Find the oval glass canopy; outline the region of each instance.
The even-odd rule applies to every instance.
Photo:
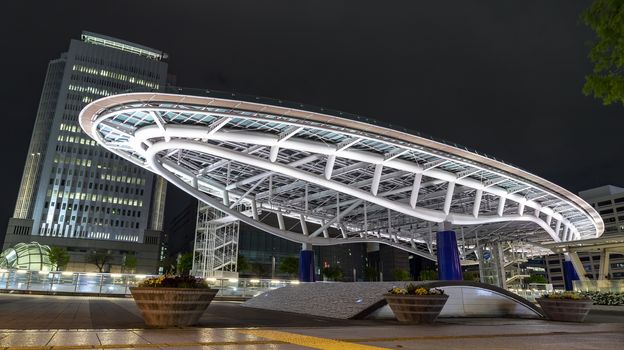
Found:
[[[430,259],[435,259],[435,243],[432,235],[443,225],[461,233],[460,243],[466,260],[479,242],[502,241],[521,242],[522,249],[539,251],[540,244],[600,237],[604,229],[603,221],[593,208],[573,193],[526,171],[459,146],[434,140],[411,131],[385,126],[366,118],[278,101],[204,91],[175,89],[173,93],[150,92],[121,94],[100,99],[86,106],[80,114],[80,123],[84,131],[110,151],[161,176],[200,200],[227,214],[222,220],[239,220],[287,240],[314,245],[325,245],[361,242],[378,242],[391,245]]]

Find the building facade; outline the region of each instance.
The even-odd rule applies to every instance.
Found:
[[[68,51],[49,63],[13,216],[9,221],[4,243],[5,249],[18,243],[34,241],[52,246],[67,247],[71,257],[67,270],[83,271],[93,269],[86,260],[87,255],[92,249],[108,250],[111,256],[107,270],[117,270],[127,254],[136,254],[138,259],[137,271],[147,273],[155,272],[159,258],[166,184],[164,180],[108,151],[84,134],[78,123],[78,115],[84,106],[96,99],[130,90],[157,91],[166,83],[167,71],[166,54],[150,48],[98,34],[83,32],[80,40],[71,40]]]
[[[605,224],[605,230],[602,239],[608,240],[610,238],[624,237],[624,188],[610,185],[607,185],[579,192],[579,195],[598,211],[602,218]],[[591,251],[585,252],[579,251],[578,256],[584,268],[587,277],[592,280],[607,279],[624,279],[624,255],[616,253],[611,253],[600,251]],[[545,258],[545,267],[549,281],[556,288],[564,288],[564,272],[563,266],[565,259],[564,254],[555,254]],[[605,276],[600,276],[601,264],[601,260],[605,257],[605,253],[608,253],[608,267],[605,271]]]

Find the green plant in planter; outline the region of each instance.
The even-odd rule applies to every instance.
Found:
[[[579,293],[575,292],[555,292],[553,293],[548,293],[543,295],[542,297],[546,299],[563,300],[587,300],[591,298],[586,297]]]
[[[208,289],[209,287],[206,281],[201,278],[197,278],[193,276],[171,276],[164,275],[157,277],[147,278],[139,283],[138,287],[161,288],[181,288],[204,289]]]
[[[140,282],[138,287],[129,287],[133,297],[148,327],[156,327],[187,326],[196,324],[219,290],[211,289],[203,278],[197,278],[193,276],[164,276],[149,278]]]

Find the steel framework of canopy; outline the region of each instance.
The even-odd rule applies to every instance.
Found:
[[[603,221],[594,209],[574,194],[550,182],[510,165],[462,148],[403,131],[375,125],[380,123],[360,117],[276,101],[206,92],[185,95],[186,90],[178,89],[176,94],[158,93],[130,93],[102,98],[86,106],[80,114],[80,123],[84,131],[110,151],[165,178],[185,191],[228,215],[225,220],[239,220],[280,237],[305,244],[324,245],[358,242],[378,242],[391,245],[430,259],[435,259],[434,224],[451,225],[461,236],[462,256],[466,258],[480,242],[507,240],[541,244],[600,237],[604,228]]]

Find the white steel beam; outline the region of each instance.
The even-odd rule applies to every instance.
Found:
[[[444,213],[448,215],[450,211],[451,205],[455,187],[455,183],[453,182],[449,182],[448,184],[447,191],[444,203],[444,205],[443,209]]]
[[[335,161],[336,160],[336,156],[334,155],[330,155],[327,157],[326,164],[324,174],[325,178],[329,180],[330,179],[331,179]]]
[[[480,208],[483,192],[483,190],[482,189],[478,189],[477,191],[476,189],[475,200],[473,206],[473,215],[476,219],[479,215]]]
[[[303,235],[306,236],[309,234],[307,224],[305,218],[303,214],[300,214],[300,222],[302,230]]]
[[[335,223],[336,223],[343,217],[354,209],[358,207],[363,201],[362,200],[358,200],[358,201],[349,206],[349,207],[334,217],[326,223],[325,223],[311,234],[310,237],[316,237],[322,232],[326,230],[330,227]]]
[[[376,196],[377,194],[381,178],[383,168],[383,164],[376,164],[375,167],[373,178],[371,186],[371,193]]]
[[[469,178],[457,179],[457,175],[444,170],[434,168],[444,162],[435,161],[428,164],[427,176],[447,181],[454,181],[458,184],[476,189],[481,188],[488,193],[499,196],[506,196],[509,200],[519,201],[525,197],[515,194],[508,194],[506,189],[494,185],[509,179],[504,177],[486,181],[485,183]],[[423,171],[422,166],[416,163],[400,159],[394,159],[384,162],[384,156],[364,151],[343,150],[337,156],[359,161],[363,161],[374,164],[382,164],[398,170],[402,170],[414,173]],[[271,146],[276,143],[276,136],[255,132],[216,132],[211,139],[224,141],[252,143]],[[296,150],[321,154],[325,155],[336,154],[336,147],[318,142],[314,142],[307,140],[303,141],[293,137],[283,143],[283,147]],[[196,134],[200,137],[204,132],[202,127],[179,125],[169,125],[167,129],[172,136],[194,138]],[[139,143],[152,137],[157,138],[160,131],[157,126],[147,126],[135,131],[135,137]],[[546,214],[551,214],[559,220],[562,216],[547,207],[542,207],[536,202],[530,200],[526,202],[526,206],[541,210]]]
[[[469,225],[487,223],[522,221],[532,221],[541,227],[557,242],[561,240],[553,234],[553,230],[538,218],[526,216],[522,217],[509,215],[505,216],[482,216],[476,219],[470,215],[455,213],[449,216],[439,211],[417,207],[413,209],[406,203],[402,203],[379,197],[344,184],[335,182],[299,169],[294,168],[278,163],[271,163],[264,159],[212,145],[195,141],[185,140],[173,140],[169,142],[158,142],[153,144],[146,153],[148,160],[156,157],[156,153],[166,149],[176,148],[211,154],[218,157],[227,158],[262,169],[269,170],[322,186],[332,190],[350,195],[398,212],[425,220],[435,222],[449,221],[456,225]]]
[[[413,184],[411,193],[410,198],[410,206],[413,208],[417,207],[416,206],[421,185],[422,177],[422,173],[415,173],[414,176]]]
[[[498,216],[503,216],[504,212],[505,205],[506,199],[507,198],[502,196],[500,197],[499,198],[499,202],[497,212]]]

